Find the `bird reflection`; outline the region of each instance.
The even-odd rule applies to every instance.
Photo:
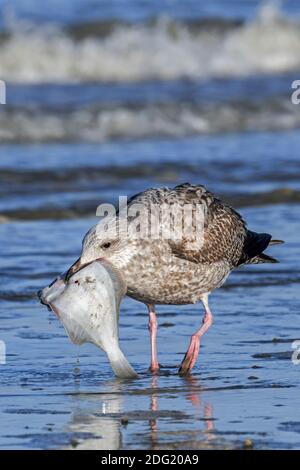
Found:
[[[198,379],[192,376],[186,376],[184,379],[187,383],[189,387],[189,390],[186,396],[187,398],[192,404],[195,408],[199,409],[199,415],[205,422],[205,427],[206,427],[205,431],[207,434],[207,440],[211,440],[217,437],[213,433],[214,429],[214,425],[213,408],[211,403],[203,401],[201,395],[201,387],[200,383]]]
[[[153,375],[151,381],[151,386],[152,390],[150,400],[150,410],[153,412],[157,412],[159,408],[158,407],[158,399],[156,391],[158,387],[158,382],[159,378],[157,375]],[[150,419],[149,423],[150,429],[150,434],[151,446],[154,450],[156,448],[158,443],[157,438],[157,419]]]
[[[200,420],[205,422],[205,429],[204,431],[207,442],[216,438],[214,431],[214,425],[213,408],[211,403],[203,401],[201,396],[202,390],[199,380],[192,376],[187,376],[183,378],[186,385],[186,392],[185,397],[198,411]],[[159,411],[159,402],[157,390],[159,387],[159,382],[160,378],[159,375],[153,375],[151,381],[151,386],[150,409],[153,413]],[[159,432],[158,423],[158,419],[152,417],[149,421],[150,438],[151,444],[153,449],[157,448],[159,443],[158,430]]]
[[[122,385],[122,382],[117,379],[105,382],[105,389],[109,390],[106,392],[87,393],[79,392],[77,382],[75,391],[72,395],[75,404],[72,416],[72,420],[68,427],[75,437],[72,441],[72,443],[76,442],[76,449],[101,450],[117,450],[121,448],[122,444],[122,440],[120,416],[123,409],[123,399],[124,391]],[[77,442],[76,436],[80,435]]]
[[[123,381],[119,379],[113,379],[102,384],[100,393],[79,393],[77,384],[77,391],[73,395],[76,405],[69,428],[74,434],[81,433],[90,433],[93,438],[79,440],[77,449],[97,449],[116,450],[124,447],[124,437],[128,436],[128,433],[136,431],[135,423],[137,423],[135,414],[137,410],[131,408],[132,403],[131,399],[135,396],[135,391],[139,395],[141,388],[133,382]],[[159,429],[160,411],[159,402],[163,397],[165,406],[166,393],[169,389],[176,399],[180,400],[184,397],[194,410],[192,415],[196,422],[199,418],[199,431],[194,426],[190,432],[193,438],[205,442],[210,442],[215,439],[213,409],[211,404],[203,399],[203,389],[198,379],[192,376],[188,376],[180,379],[180,389],[176,384],[174,393],[172,391],[173,387],[165,388],[165,377],[158,375],[152,375],[149,391],[149,419],[146,410],[145,417],[149,424],[149,443],[151,449],[159,449],[163,444],[160,439],[167,434]],[[131,400],[130,410],[124,400]],[[180,440],[180,432],[176,434]],[[186,408],[182,406],[182,412]],[[205,429],[203,431],[203,421]]]

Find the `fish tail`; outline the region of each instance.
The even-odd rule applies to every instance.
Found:
[[[111,366],[116,376],[120,378],[127,379],[131,379],[136,378],[139,376],[138,375],[134,370],[125,357],[123,353],[119,348],[118,350],[116,350],[112,353],[107,353]]]

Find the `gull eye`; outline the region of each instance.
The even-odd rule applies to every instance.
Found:
[[[111,246],[111,242],[106,242],[108,243],[104,243],[102,246],[103,249],[107,249]]]

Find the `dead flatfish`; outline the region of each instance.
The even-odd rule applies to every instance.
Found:
[[[96,345],[106,352],[112,368],[116,376],[122,378],[136,378],[137,374],[127,360],[120,348],[118,330],[120,303],[126,292],[126,285],[120,274],[108,263],[103,263],[95,261],[74,274],[66,281],[64,274],[38,294],[41,301],[50,307],[62,323],[72,342],[79,345],[88,342]]]

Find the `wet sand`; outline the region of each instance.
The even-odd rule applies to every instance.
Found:
[[[93,346],[76,347],[69,342],[63,329],[51,313],[38,303],[34,292],[73,259],[79,244],[79,233],[87,229],[92,221],[84,219],[65,221],[22,222],[3,224],[1,228],[1,240],[10,235],[11,243],[3,257],[4,269],[1,274],[1,338],[7,342],[7,364],[1,366],[0,411],[1,423],[0,448],[38,448],[154,449],[243,448],[251,440],[253,448],[300,448],[299,421],[299,366],[293,365],[291,343],[300,336],[298,317],[300,272],[294,262],[299,256],[298,227],[299,205],[277,205],[242,210],[251,225],[262,227],[267,222],[271,232],[279,236],[284,226],[287,245],[272,248],[272,253],[282,260],[281,264],[244,268],[232,274],[224,288],[212,294],[211,304],[215,317],[214,325],[204,338],[198,363],[192,375],[186,378],[178,377],[177,368],[187,347],[189,336],[201,321],[201,306],[159,306],[159,360],[162,365],[161,374],[154,376],[148,372],[149,358],[147,315],[144,306],[127,298],[122,304],[120,329],[121,345],[141,377],[135,381],[122,381],[114,378],[104,354]],[[21,232],[23,237],[22,245],[18,243]]]

